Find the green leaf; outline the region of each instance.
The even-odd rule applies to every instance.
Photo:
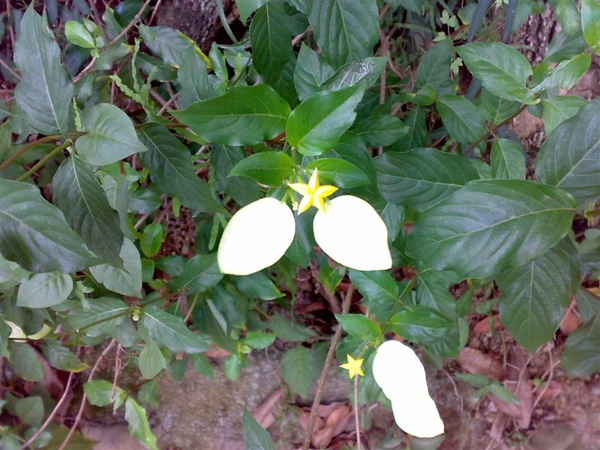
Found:
[[[541,101],[543,108],[545,130],[547,135],[549,135],[562,123],[566,120],[576,115],[582,107],[588,103],[585,99],[575,96],[567,96],[552,97]]]
[[[134,244],[128,239],[124,239],[120,255],[123,262],[123,266],[119,267],[109,264],[103,264],[90,267],[90,271],[96,280],[102,284],[108,289],[119,294],[141,298],[142,278],[142,270],[140,256],[138,251]]]
[[[349,269],[349,278],[363,296],[363,302],[367,309],[369,314],[373,314],[380,323],[384,323],[388,320],[390,315],[399,299],[400,293],[400,288],[398,284],[390,274],[384,271],[373,271],[363,272],[352,269]]]
[[[82,23],[75,20],[70,20],[66,22],[64,31],[67,38],[70,42],[80,47],[88,49],[92,49],[96,47],[96,44],[94,39],[90,33],[85,27]]]
[[[0,243],[0,250],[7,259],[17,262],[20,266],[32,272],[46,272],[59,271],[63,273],[71,273],[99,262],[88,249],[80,236],[70,229],[62,213],[42,197],[38,188],[29,184],[0,179]]]
[[[490,385],[490,392],[496,397],[500,400],[506,403],[520,404],[520,401],[511,390],[497,382],[492,382]]]
[[[600,54],[600,5],[597,0],[582,0],[581,5],[581,17],[583,34],[586,42],[597,54]]]
[[[290,115],[286,125],[287,138],[291,145],[297,148],[300,153],[310,156],[316,156],[333,147],[337,144],[340,138],[348,129],[354,121],[356,114],[354,110],[363,96],[364,90],[360,85],[333,92],[329,91],[317,93],[303,101]]]
[[[146,257],[151,258],[157,254],[162,244],[163,238],[163,226],[159,223],[152,223],[145,227],[140,240],[140,246],[143,252]]]
[[[175,67],[180,67],[187,57],[189,50],[194,50],[195,46],[194,42],[179,31],[173,28],[165,27],[149,27],[141,23],[138,28],[140,35],[145,43],[151,51],[161,57],[165,63]]]
[[[244,365],[245,360],[237,354],[234,353],[226,357],[223,368],[223,372],[228,379],[233,382],[238,380],[242,369]]]
[[[128,429],[131,435],[137,439],[147,448],[151,450],[158,450],[157,441],[156,437],[152,432],[147,417],[145,409],[141,406],[132,398],[128,397],[125,403],[125,418],[128,423]]]
[[[388,146],[394,144],[408,133],[408,128],[396,117],[389,114],[378,114],[367,118],[356,123],[353,129],[355,134],[363,140],[368,145],[373,147],[382,146]]]
[[[204,352],[210,348],[210,343],[206,337],[191,332],[184,323],[182,319],[153,306],[144,309],[139,322],[139,329],[146,337],[154,340],[159,345],[167,348],[175,353],[200,353]]]
[[[293,56],[291,40],[291,29],[290,18],[285,12],[284,5],[281,0],[271,0],[259,8],[253,18],[249,33],[253,51],[252,55],[254,66],[267,84],[273,85],[281,75],[286,64]]]
[[[237,0],[236,4],[240,18],[240,21],[244,24],[246,24],[248,18],[258,9],[265,4],[268,0]]]
[[[337,70],[327,81],[323,86],[323,89],[335,91],[361,84],[367,88],[373,86],[379,79],[388,61],[388,57],[370,57],[348,63]]]
[[[29,344],[19,342],[9,341],[8,347],[10,354],[9,360],[16,375],[21,378],[27,381],[38,382],[44,380],[44,368],[37,353]]]
[[[140,139],[149,151],[138,155],[143,165],[149,169],[153,182],[166,194],[177,198],[184,206],[203,212],[214,212],[223,211],[223,207],[216,201],[208,183],[197,176],[194,170],[190,153],[186,147],[170,133],[164,125],[158,124],[144,124],[140,130]]]
[[[44,407],[42,399],[40,396],[30,396],[18,400],[15,405],[15,413],[23,423],[31,427],[38,427],[41,425],[44,418]]]
[[[423,107],[416,106],[409,112],[408,116],[404,119],[404,123],[409,129],[408,133],[404,138],[400,140],[390,149],[394,151],[405,151],[417,148],[425,147],[427,145],[429,132],[427,127],[425,111]]]
[[[437,88],[441,87],[449,80],[452,55],[452,43],[450,39],[445,40],[437,43],[432,47],[421,57],[417,70],[417,78],[415,84],[415,91],[426,85],[432,86],[433,88]]]
[[[89,368],[89,365],[81,362],[75,354],[71,352],[65,347],[61,345],[59,341],[50,339],[45,341],[42,350],[43,355],[51,366],[57,369],[72,372],[78,373]]]
[[[235,278],[234,281],[239,290],[250,298],[258,298],[262,300],[272,300],[284,296],[266,274],[262,271],[249,275]]]
[[[524,180],[476,180],[425,211],[416,220],[413,231],[408,238],[406,253],[429,267],[441,270],[452,270],[461,278],[489,277],[495,275],[505,268],[523,265],[541,256],[560,241],[570,228],[574,212],[574,204],[572,198],[562,190]]]
[[[359,314],[335,314],[336,318],[346,333],[357,337],[367,341],[374,341],[380,336],[382,331],[379,325],[366,317],[365,315]]]
[[[247,407],[244,407],[243,418],[243,424],[242,422],[243,430],[244,442],[246,446],[246,450],[275,450],[275,446],[268,432],[260,426],[253,416],[248,410]]]
[[[84,390],[90,404],[101,407],[110,405],[114,402],[120,404],[122,404],[128,394],[122,389],[117,386],[113,386],[113,383],[105,380],[94,380],[86,382],[83,386]]]
[[[552,339],[563,317],[571,297],[577,289],[580,279],[579,261],[576,249],[570,238],[565,238],[541,256],[525,265],[508,269],[500,273],[497,277],[497,282],[502,291],[502,296],[500,302],[500,312],[503,323],[519,343],[533,353],[542,345]]]
[[[521,179],[525,179],[526,173],[526,163],[525,154],[521,146],[515,142],[507,139],[497,138],[493,144],[491,154],[491,162],[493,178]]]
[[[372,181],[363,171],[353,164],[342,159],[326,158],[312,160],[306,167],[308,170],[317,168],[319,177],[324,183],[329,183],[342,188],[351,188],[368,184]]]
[[[274,138],[284,130],[285,124],[290,111],[289,105],[267,84],[247,87],[243,86],[232,89],[222,96],[194,103],[185,109],[171,112],[174,116],[205,140],[226,145],[253,145]]]
[[[299,346],[286,352],[281,361],[281,368],[283,379],[289,387],[292,392],[304,398],[308,396],[310,388],[313,383],[317,378],[323,367],[323,362],[314,348],[309,350],[307,347]]]
[[[578,26],[578,32],[572,35],[571,36],[564,32],[556,33],[550,42],[543,63],[559,63],[564,60],[569,59],[586,51],[587,47],[582,31]]]
[[[276,335],[280,339],[289,342],[302,342],[311,337],[315,337],[315,333],[312,330],[297,323],[286,319],[279,314],[275,314],[269,323],[269,327]]]
[[[140,371],[143,377],[147,379],[151,379],[158,375],[162,370],[167,368],[167,363],[158,346],[152,339],[146,339],[146,345],[140,353],[138,362]]]
[[[72,276],[58,272],[42,273],[34,274],[19,286],[17,298],[17,306],[33,308],[44,308],[60,304],[68,298],[73,288],[73,281]]]
[[[554,89],[559,88],[569,89],[574,86],[577,82],[589,69],[591,62],[591,57],[588,53],[583,53],[569,60],[563,61],[548,74],[541,83],[533,88],[532,92],[536,93],[544,90],[548,91]]]
[[[284,180],[290,176],[293,164],[290,156],[280,151],[268,151],[254,154],[240,161],[232,170],[228,176],[244,176],[255,180],[262,184],[273,186],[279,186]]]
[[[110,332],[124,322],[131,308],[121,300],[108,297],[100,297],[102,298],[91,299],[85,304],[80,302],[73,308],[69,317],[69,321],[72,327],[77,331],[83,330],[89,336],[99,336]]]
[[[332,66],[337,67],[358,59],[370,56],[373,52],[373,48],[378,40],[378,28],[379,24],[378,11],[376,0],[354,0],[350,2],[341,0],[322,1],[318,0],[307,0],[306,3],[308,20],[313,29],[317,43]]]
[[[314,51],[304,43],[302,43],[294,71],[294,85],[300,100],[302,101],[321,90],[321,86],[334,74],[334,69],[330,66],[322,55]]]
[[[486,120],[497,126],[502,124],[515,115],[519,110],[521,106],[521,103],[517,101],[509,100],[494,95],[484,88],[478,99],[478,106],[483,113]]]
[[[456,302],[450,293],[449,287],[456,282],[450,274],[427,269],[419,272],[417,279],[417,285],[415,298],[416,304],[433,308],[449,319],[456,319],[458,316]]]
[[[264,349],[269,347],[276,340],[276,335],[272,333],[268,333],[261,331],[256,330],[248,332],[246,336],[243,341],[245,344],[254,349]]]
[[[479,178],[477,172],[467,160],[459,156],[441,152],[431,148],[418,148],[404,153],[387,152],[373,159],[377,173],[377,184],[382,197],[391,203],[401,205],[410,205],[417,209],[422,210],[444,199],[464,186],[468,182]]]
[[[570,193],[576,200],[578,208],[585,209],[600,197],[600,141],[600,99],[596,99],[585,106],[573,117],[565,121],[555,129],[543,145],[536,159],[536,176],[541,182],[559,187]]]
[[[178,100],[179,104],[184,108],[197,101],[211,98],[215,96],[214,88],[209,79],[206,64],[205,62],[196,51],[188,51],[186,58],[184,58],[177,73],[177,80],[181,88]]]
[[[579,328],[572,333],[568,337],[561,355],[561,363],[560,367],[569,375],[574,377],[585,378],[589,377],[596,373],[600,372],[600,315],[597,315],[593,321]]]
[[[67,73],[61,64],[61,50],[49,28],[46,19],[37,14],[32,3],[24,14],[20,24],[20,33],[16,43],[14,57],[15,63],[21,74],[21,79],[15,90],[15,101],[23,112],[28,125],[35,130],[46,135],[57,133],[65,134],[69,129],[69,111],[74,93],[74,87]]]
[[[526,86],[527,79],[533,74],[531,66],[525,57],[515,48],[501,43],[482,42],[466,44],[455,49],[463,60],[468,69],[482,84],[488,90],[493,94],[504,99],[514,100],[529,104],[534,102],[533,96]]]
[[[75,145],[78,155],[89,164],[101,166],[110,164],[121,160],[136,153],[146,152],[146,147],[139,141],[132,123],[128,116],[116,106],[108,104],[99,104],[84,110],[82,117],[83,129],[89,133],[78,138]]]
[[[410,305],[403,310],[391,317],[389,321],[389,328],[394,332],[417,344],[426,345],[434,344],[444,340],[451,328],[455,327],[455,324],[449,320],[436,310],[427,306],[419,305]]]
[[[122,264],[119,255],[124,236],[121,230],[118,213],[110,207],[104,190],[98,183],[90,167],[79,158],[73,155],[61,164],[53,179],[53,202],[64,214],[68,223],[84,240],[90,249],[107,262],[115,264]]]
[[[231,146],[214,145],[210,153],[210,161],[215,171],[216,185],[216,189],[222,190],[228,195],[232,197],[241,207],[259,199],[258,185],[254,180],[243,177],[235,177],[227,178],[234,166],[244,159],[244,154],[240,148]]]
[[[198,293],[203,292],[216,285],[221,280],[223,276],[218,267],[216,253],[209,255],[197,255],[189,259],[185,264],[184,269],[182,274],[172,279],[171,285],[173,289],[182,290],[186,290],[190,293]]]
[[[436,101],[436,105],[446,129],[452,138],[456,139],[459,143],[473,143],[482,137],[487,133],[487,129],[484,118],[479,109],[465,97],[452,95],[441,95]]]

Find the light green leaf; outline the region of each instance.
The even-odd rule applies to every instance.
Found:
[[[145,227],[140,240],[140,246],[143,252],[146,257],[151,258],[157,254],[162,244],[163,238],[163,226],[159,223],[152,223]]]
[[[59,341],[50,339],[45,341],[42,350],[43,355],[51,366],[57,369],[72,372],[78,373],[90,367],[79,360],[77,356],[59,343]]]
[[[108,297],[103,297],[89,300],[88,307],[82,303],[77,304],[72,310],[69,319],[71,326],[77,331],[83,330],[88,336],[99,336],[103,334],[108,333],[123,323],[131,308],[121,300]]]
[[[321,92],[313,95],[301,103],[290,115],[286,125],[287,138],[290,144],[298,149],[300,153],[311,156],[316,156],[335,146],[341,137],[354,121],[356,114],[354,110],[362,98],[364,90],[360,85],[332,92]]]
[[[456,48],[457,52],[463,60],[468,69],[482,84],[488,90],[496,96],[510,100],[514,100],[529,104],[534,102],[533,96],[526,86],[527,80],[533,73],[530,63],[516,48],[501,43],[481,42],[467,44]]]
[[[58,272],[42,273],[34,274],[27,280],[20,285],[17,296],[17,306],[33,308],[44,308],[60,304],[67,299],[73,288],[73,281],[72,276]]]
[[[381,327],[375,322],[369,319],[364,314],[335,314],[336,318],[346,333],[357,337],[367,341],[375,341],[381,334]]]
[[[370,178],[360,169],[355,165],[342,159],[328,158],[323,158],[314,160],[305,167],[310,170],[317,168],[319,177],[323,182],[323,184],[329,183],[341,188],[351,188],[365,185],[371,182]]]
[[[144,124],[140,130],[140,139],[149,151],[138,155],[143,165],[149,169],[153,181],[165,194],[178,198],[184,205],[202,212],[212,212],[223,211],[223,207],[216,201],[207,182],[198,177],[194,170],[190,154],[187,148],[171,134],[165,126],[160,124]]]
[[[68,20],[65,25],[65,34],[68,40],[72,43],[80,47],[88,49],[92,49],[96,47],[95,41],[91,34],[85,27],[82,23],[75,20]]]
[[[139,330],[147,338],[153,339],[159,345],[167,348],[174,353],[200,353],[204,352],[210,348],[210,343],[207,337],[192,333],[184,323],[182,319],[153,306],[144,309],[139,322]]]
[[[190,293],[196,293],[203,292],[216,285],[222,279],[223,275],[220,271],[217,262],[217,254],[209,255],[197,255],[189,259],[185,264],[184,269],[182,274],[172,279],[171,283],[172,289],[182,290],[186,290]]]
[[[573,196],[577,203],[577,207],[583,209],[589,207],[600,195],[600,132],[600,99],[596,99],[585,106],[573,117],[565,121],[555,129],[543,145],[536,159],[536,176],[541,182],[562,188]]]
[[[272,333],[268,333],[261,331],[256,330],[248,332],[246,336],[243,341],[245,344],[254,349],[264,349],[269,347],[276,340],[276,335]]]
[[[115,410],[127,397],[127,393],[122,389],[117,386],[114,386],[112,382],[101,380],[87,381],[83,386],[84,390],[90,404],[101,407],[110,405],[114,402],[116,403]]]
[[[241,176],[248,177],[257,181],[262,184],[273,186],[279,186],[284,180],[290,176],[293,164],[290,156],[280,151],[268,151],[254,154],[240,161],[232,170],[228,176]]]
[[[38,188],[29,184],[0,179],[0,250],[5,258],[16,262],[22,267],[32,272],[46,272],[59,271],[63,273],[71,273],[97,263],[97,258],[89,251],[81,237],[71,230],[59,209],[49,203],[42,197]]]
[[[324,1],[318,0],[307,0],[306,3],[308,20],[314,31],[317,43],[332,66],[339,67],[345,64],[372,55],[374,46],[378,40],[378,10],[376,0],[355,0],[351,1],[337,0]]]
[[[151,379],[158,375],[162,370],[167,368],[167,363],[158,346],[152,339],[146,339],[146,345],[140,353],[138,363],[142,376],[147,379]]]
[[[248,410],[247,407],[244,407],[243,418],[243,433],[246,450],[275,450],[275,446],[268,432],[260,426],[253,416]]]
[[[471,182],[439,203],[424,211],[417,219],[407,242],[406,254],[437,270],[452,270],[461,278],[484,277],[493,276],[508,267],[519,266],[539,257],[561,240],[569,230],[574,212],[574,201],[563,190],[525,180],[477,180]]]
[[[580,109],[588,103],[585,99],[575,96],[559,96],[542,100],[541,105],[542,103],[544,114],[544,122],[546,134],[549,135],[562,123],[566,120],[576,115]]]
[[[415,91],[426,85],[436,88],[443,86],[449,80],[450,74],[450,68],[452,56],[452,43],[450,39],[445,40],[437,43],[432,47],[421,57],[417,70],[417,78],[415,84]]]
[[[581,17],[583,34],[586,42],[598,54],[600,54],[600,5],[597,0],[582,0],[581,5]]]
[[[76,156],[73,155],[61,164],[53,179],[53,202],[64,214],[68,223],[84,240],[90,249],[106,261],[118,265],[122,263],[119,255],[124,236],[121,230],[118,213],[111,208],[103,188],[98,183],[90,167]]]
[[[387,152],[375,158],[374,162],[377,173],[377,184],[383,198],[392,203],[400,205],[410,205],[421,211],[442,200],[461,188],[468,182],[479,178],[477,172],[467,160],[459,156],[441,152],[431,148],[419,148],[406,152]]]
[[[78,138],[75,144],[77,152],[88,164],[101,166],[111,164],[136,153],[145,152],[146,148],[138,139],[132,123],[128,116],[116,106],[108,104],[99,104],[85,110],[82,115],[82,121],[84,129],[88,133]]]
[[[519,110],[521,106],[521,103],[517,101],[509,100],[494,95],[484,88],[478,99],[477,105],[483,113],[486,120],[497,126],[500,125],[515,115]]]
[[[20,26],[21,31],[15,45],[15,63],[21,74],[21,79],[15,91],[15,97],[16,103],[24,113],[28,125],[35,130],[43,134],[66,133],[69,129],[69,111],[74,93],[74,87],[66,71],[61,64],[61,50],[49,28],[46,20],[36,13],[32,3],[24,14]]]
[[[526,163],[525,154],[521,146],[515,142],[507,139],[497,138],[493,144],[491,154],[491,162],[493,178],[521,179],[525,179],[526,173]]]
[[[25,424],[31,427],[38,427],[41,425],[44,418],[44,407],[42,399],[40,396],[30,396],[18,400],[14,406],[17,417]]]
[[[125,418],[128,423],[128,429],[131,435],[137,439],[147,448],[151,450],[159,450],[157,444],[157,440],[150,427],[147,417],[145,409],[141,406],[132,398],[128,397],[125,403]]]
[[[302,42],[294,72],[294,85],[300,100],[302,101],[321,90],[321,86],[334,74],[334,70],[327,62],[323,56],[313,50]]]
[[[249,33],[253,51],[252,55],[254,66],[267,84],[274,85],[281,75],[286,64],[293,56],[291,40],[291,28],[290,19],[285,11],[283,2],[279,0],[271,0],[260,7],[254,16],[251,24]]]
[[[246,24],[248,18],[258,9],[265,4],[268,0],[237,0],[236,4],[240,18],[240,21],[244,24]]]
[[[576,249],[570,238],[565,238],[541,256],[525,265],[505,270],[498,275],[496,280],[502,291],[500,302],[500,311],[502,322],[519,343],[533,353],[542,345],[552,339],[563,317],[571,297],[578,288],[580,280],[579,262]]]
[[[27,343],[9,341],[8,348],[10,355],[9,360],[16,375],[21,378],[27,381],[38,382],[44,380],[44,368],[36,351]]]
[[[452,138],[456,139],[459,143],[473,143],[485,135],[487,131],[484,118],[479,109],[465,97],[452,95],[441,95],[436,101],[436,105],[446,129]]]
[[[185,109],[171,112],[175,117],[189,127],[202,138],[209,141],[226,145],[253,145],[275,137],[283,131],[290,111],[289,105],[268,85],[247,86],[233,88],[222,96],[194,103]]]
[[[138,28],[140,35],[145,43],[151,51],[161,57],[165,63],[175,67],[180,67],[188,54],[188,50],[194,50],[195,46],[194,42],[179,31],[173,28],[165,27],[149,27],[141,23]]]
[[[128,239],[124,239],[120,254],[123,264],[122,268],[109,264],[103,264],[96,266],[90,267],[90,270],[95,279],[102,284],[108,289],[119,294],[141,298],[142,276],[142,272],[140,256],[138,251],[134,244]]]
[[[549,90],[559,88],[569,89],[574,86],[577,82],[589,69],[591,62],[591,57],[588,53],[583,53],[569,60],[563,61],[548,74],[541,83],[534,87],[532,92],[536,93],[545,90]]]

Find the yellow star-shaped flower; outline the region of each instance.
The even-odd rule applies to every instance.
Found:
[[[309,184],[301,183],[290,183],[289,187],[303,196],[303,197],[298,207],[298,215],[304,212],[314,205],[318,209],[324,212],[326,211],[324,199],[337,191],[337,187],[329,185],[325,185],[321,186],[318,177],[318,171],[315,167],[315,169],[308,183]]]
[[[347,355],[348,362],[339,366],[342,368],[349,371],[349,378],[352,379],[357,375],[364,376],[364,374],[361,368],[364,359],[354,359],[351,355]]]

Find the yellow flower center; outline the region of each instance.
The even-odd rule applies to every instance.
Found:
[[[290,183],[289,187],[303,196],[303,197],[298,207],[298,215],[309,209],[312,205],[321,211],[326,212],[325,201],[324,199],[337,191],[337,187],[329,185],[325,185],[321,186],[318,177],[318,171],[316,167],[308,183]]]

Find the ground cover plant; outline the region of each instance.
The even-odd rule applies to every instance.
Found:
[[[385,397],[374,366],[377,350],[388,338],[399,337],[421,349],[429,362],[438,366],[459,355],[469,338],[469,316],[481,298],[519,344],[533,354],[554,337],[569,305],[577,305],[581,322],[564,343],[561,366],[569,375],[584,377],[600,372],[600,304],[596,295],[600,270],[600,235],[596,229],[600,191],[600,102],[563,94],[585,74],[600,49],[600,4],[595,0],[572,3],[550,2],[562,27],[541,62],[533,67],[516,46],[507,44],[511,32],[541,5],[536,1],[351,0],[240,0],[236,3],[239,31],[223,21],[229,43],[214,43],[206,54],[178,30],[154,25],[151,3],[128,0],[114,5],[53,1],[12,4],[2,15],[2,47],[10,52],[0,66],[5,79],[0,104],[0,350],[3,360],[1,448],[63,448],[84,438],[76,430],[85,403],[124,409],[131,433],[147,448],[158,448],[143,405],[155,404],[157,380],[167,371],[179,379],[187,369],[210,375],[212,368],[205,352],[216,347],[227,351],[224,374],[236,381],[251,352],[285,342],[281,371],[291,394],[305,395],[318,377],[324,378],[334,355],[356,381],[355,403],[383,402],[410,414],[411,403]],[[298,295],[298,271],[308,268],[322,295],[339,300],[334,337],[291,314]],[[525,108],[543,119],[547,137],[533,162],[507,126]],[[134,392],[95,376],[103,357],[115,350],[147,380]],[[84,394],[77,418],[68,427],[52,422],[81,373]],[[255,448],[274,448],[268,435],[245,413],[244,434]],[[510,402],[515,398],[504,386],[471,378],[471,382]],[[65,380],[60,395],[53,395],[44,381],[50,371],[59,371]],[[188,222],[187,242],[173,242],[169,220]],[[100,347],[98,360],[88,365],[80,356],[87,347]]]

